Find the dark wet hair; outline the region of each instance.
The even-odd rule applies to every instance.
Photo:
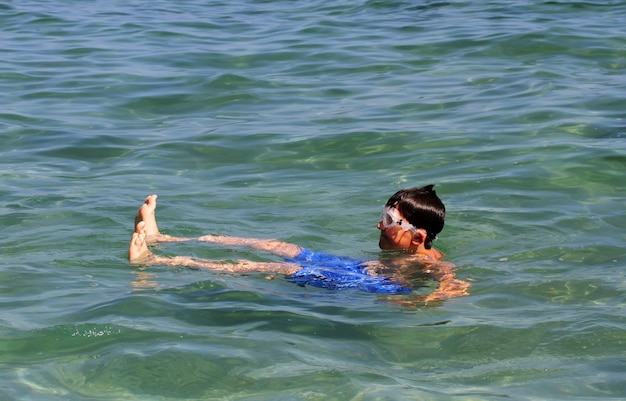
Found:
[[[417,228],[422,228],[428,233],[424,243],[426,249],[432,248],[432,242],[443,229],[445,217],[445,207],[433,189],[434,185],[431,184],[423,187],[404,189],[397,192],[389,198],[385,206],[396,208],[408,222]]]

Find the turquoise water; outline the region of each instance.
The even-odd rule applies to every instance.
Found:
[[[0,400],[10,400],[619,400],[626,398],[625,239],[626,95],[626,1],[609,1],[313,1],[110,1],[9,1],[0,6],[0,201]],[[472,282],[471,296],[408,309],[368,293],[297,287],[281,277],[235,276],[160,266],[130,266],[125,258],[135,212],[147,194],[159,193],[159,227],[171,235],[227,234],[280,239],[321,251],[375,259],[378,255],[376,225],[382,203],[399,188],[434,183],[448,210],[446,225],[436,244],[458,268],[458,277]],[[270,257],[255,251],[186,243],[157,246],[158,254],[266,260]]]

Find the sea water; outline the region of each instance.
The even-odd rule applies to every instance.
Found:
[[[626,1],[406,1],[402,0],[316,1],[69,1],[8,1],[0,5],[0,358],[0,399],[5,400],[593,400],[620,400],[626,397],[625,241],[626,93]],[[377,259],[377,224],[381,205],[398,189],[432,183],[447,206],[446,225],[435,244],[457,268],[458,278],[471,282],[470,296],[410,308],[369,293],[300,287],[280,276],[223,274],[175,267],[128,265],[127,252],[135,211],[148,193],[159,193],[157,216],[162,232],[183,237],[212,233],[278,239],[338,255]],[[273,260],[262,252],[197,243],[157,245],[154,253],[222,259]]]

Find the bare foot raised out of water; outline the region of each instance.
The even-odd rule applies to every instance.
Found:
[[[137,212],[135,219],[135,224],[136,228],[140,222],[145,222],[145,233],[147,241],[151,242],[155,240],[160,234],[157,224],[155,214],[157,203],[157,196],[158,195],[154,194],[147,197],[142,205]]]
[[[168,235],[161,234],[158,227],[155,214],[157,203],[157,195],[153,194],[148,196],[137,212],[135,218],[135,228],[141,222],[145,223],[145,234],[146,236],[145,241],[147,245],[151,245],[157,242],[179,242],[193,240],[193,238],[176,237]]]
[[[136,231],[132,235],[131,241],[130,241],[128,257],[131,263],[141,263],[150,259],[153,255],[147,247],[146,240],[146,232],[145,228],[146,226],[145,222],[139,222],[136,227]]]

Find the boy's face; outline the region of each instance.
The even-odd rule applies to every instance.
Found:
[[[413,241],[415,232],[406,229],[401,225],[397,224],[398,221],[406,221],[399,211],[394,208],[386,208],[383,212],[383,218],[378,222],[377,227],[380,231],[379,244],[380,249],[385,250],[407,250],[411,249],[416,245]],[[385,223],[385,220],[389,220],[390,222]]]

